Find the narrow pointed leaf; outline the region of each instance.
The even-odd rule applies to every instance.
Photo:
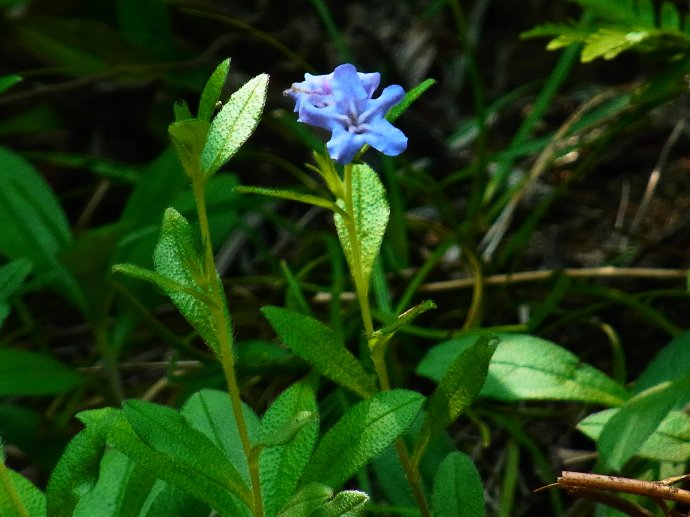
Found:
[[[199,104],[198,115],[198,119],[210,120],[216,108],[216,103],[220,100],[223,88],[227,79],[230,66],[230,59],[228,58],[219,64],[207,82],[202,92]]]
[[[229,395],[226,391],[203,389],[193,394],[187,401],[181,411],[182,415],[192,427],[201,432],[219,448],[248,483],[250,479],[246,456],[232,408]],[[243,404],[243,411],[248,434],[251,443],[255,443],[259,425],[259,421],[255,413],[247,406]]]
[[[137,400],[130,400],[123,404],[124,415],[136,434],[143,442],[154,450],[167,456],[170,460],[185,466],[199,473],[232,491],[246,502],[251,500],[250,490],[242,477],[217,446],[202,433],[189,425],[181,414],[168,407]]]
[[[529,400],[570,400],[614,406],[621,405],[628,395],[623,387],[602,372],[581,361],[576,355],[548,341],[530,335],[498,333],[500,341],[490,363],[488,375],[480,395],[506,401]],[[457,355],[475,342],[476,336],[469,335],[440,344],[429,350],[416,369],[417,373],[438,382]]]
[[[321,197],[288,190],[249,186],[237,186],[234,190],[241,193],[252,193],[283,199],[287,199],[325,208],[335,212],[339,209],[336,204],[329,200]]]
[[[336,335],[332,330],[314,318],[283,308],[270,306],[260,309],[264,314],[282,341],[323,376],[333,381],[363,397],[369,397],[377,391],[372,376],[366,372],[354,355],[340,344]]]
[[[171,123],[168,127],[168,133],[180,161],[186,174],[190,177],[199,173],[200,163],[200,158],[210,126],[208,120],[188,119],[182,119]],[[178,116],[184,116],[184,114],[179,114]]]
[[[11,221],[11,224],[5,224],[0,234],[0,254],[10,259],[25,258],[33,264],[33,272],[39,279],[50,283],[81,308],[85,306],[84,297],[74,277],[59,260],[59,253],[67,248],[72,242],[71,231],[65,214],[50,187],[31,164],[15,153],[0,146],[0,221]]]
[[[156,272],[165,277],[196,292],[209,293],[211,287],[200,285],[204,281],[203,264],[201,256],[201,245],[192,227],[180,213],[170,207],[165,212],[159,241],[154,252],[154,263]],[[195,329],[212,350],[218,353],[218,342],[212,310],[209,305],[201,302],[197,297],[178,290],[170,290],[161,285],[161,287],[172,300],[180,312]],[[225,305],[222,306],[228,333],[231,333],[230,316]],[[216,275],[217,281],[220,286],[220,278]]]
[[[405,96],[400,103],[392,107],[386,117],[391,122],[393,122],[399,118],[423,93],[436,83],[436,80],[430,78],[425,80],[421,83],[405,94]]]
[[[0,396],[26,396],[49,395],[66,392],[82,384],[83,378],[73,369],[59,362],[52,357],[42,353],[9,348],[0,348]]]
[[[459,415],[471,405],[477,397],[486,379],[489,363],[497,345],[497,340],[488,335],[481,335],[473,345],[463,351],[454,359],[441,379],[438,386],[429,399],[419,441],[419,447],[425,447],[431,436],[444,429],[457,419]]]
[[[268,80],[268,74],[260,74],[249,81],[233,94],[212,121],[201,157],[201,170],[203,175],[208,177],[214,174],[232,157],[253,132],[259,121],[265,103]]]
[[[680,379],[674,382],[666,382],[646,390],[638,394],[624,403],[605,425],[597,442],[597,448],[604,462],[613,469],[620,470],[630,458],[634,455],[660,425],[684,393],[684,389],[687,385],[690,374],[684,379]]]
[[[369,499],[368,495],[364,492],[353,490],[349,490],[340,492],[332,499],[324,504],[317,512],[311,513],[316,517],[357,517],[365,515],[366,505]]]
[[[195,298],[200,302],[205,303],[212,303],[211,299],[208,294],[194,289],[179,283],[154,271],[139,267],[133,264],[117,264],[112,267],[112,271],[116,273],[121,273],[136,279],[147,281],[157,286],[166,293],[183,293]]]
[[[372,270],[383,239],[390,212],[384,187],[375,171],[365,164],[358,164],[353,166],[352,175],[352,198],[354,213],[353,228],[359,242],[359,261],[361,268],[363,283],[368,286]],[[348,226],[343,216],[336,213],[334,219],[339,239],[351,271],[355,271],[355,261]],[[340,200],[337,205],[344,210],[344,204]]]
[[[20,76],[15,74],[11,74],[0,77],[0,95],[6,91],[16,84],[22,81],[24,79]]]
[[[433,517],[484,517],[485,511],[484,492],[482,482],[476,467],[471,459],[463,453],[457,451],[448,455],[439,466],[434,478],[432,500]]]
[[[634,454],[635,456],[656,461],[679,463],[684,463],[690,460],[690,416],[681,411],[671,411],[656,429]],[[598,441],[603,428],[608,422],[620,409],[615,408],[601,411],[590,415],[578,423],[577,427],[581,432],[594,441]]]
[[[306,382],[298,382],[287,389],[276,399],[263,416],[259,432],[259,443],[269,444],[278,442],[278,446],[265,446],[259,455],[259,468],[262,494],[266,515],[273,516],[287,502],[294,493],[315,446],[318,435],[319,425],[318,418],[309,417],[305,421],[303,415],[317,415],[318,408],[313,390]],[[298,428],[291,429],[296,423]],[[286,432],[292,436],[284,436]]]
[[[421,394],[405,390],[393,390],[380,393],[353,406],[327,433],[321,440],[303,476],[302,483],[318,482],[337,489],[399,437],[407,431],[417,416],[425,400]]]
[[[125,417],[116,418],[108,433],[107,443],[147,469],[160,479],[183,490],[192,496],[208,504],[223,516],[230,517],[248,517],[250,513],[249,508],[242,500],[247,498],[246,490],[243,498],[239,498],[226,484],[227,479],[225,473],[219,473],[213,467],[209,472],[204,468],[199,469],[197,465],[191,466],[188,459],[168,455],[149,446],[140,439]],[[220,451],[217,456],[223,457]],[[228,461],[227,465],[232,468]]]

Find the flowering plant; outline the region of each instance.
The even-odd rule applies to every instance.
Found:
[[[339,164],[350,164],[357,153],[366,144],[389,156],[397,156],[407,148],[407,137],[385,118],[386,113],[403,99],[405,92],[400,85],[391,85],[386,87],[378,98],[372,97],[380,82],[380,73],[358,73],[352,64],[344,64],[337,67],[331,74],[318,76],[305,73],[305,81],[293,84],[285,93],[295,100],[295,110],[299,115],[298,121],[331,131],[331,139],[326,143],[330,157]]]

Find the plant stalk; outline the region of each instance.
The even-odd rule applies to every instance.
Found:
[[[209,308],[211,309],[219,345],[220,360],[228,388],[233,412],[249,469],[253,496],[253,515],[257,517],[263,517],[264,513],[259,479],[258,462],[251,461],[251,445],[243,412],[239,386],[236,378],[234,366],[233,338],[228,329],[227,320],[223,310],[226,300],[218,282],[210,235],[205,199],[205,180],[200,173],[192,176],[192,186],[197,209],[204,256],[204,270],[210,294],[215,303]]]
[[[352,165],[346,165],[344,169],[344,194],[345,211],[347,215],[345,222],[347,228],[351,253],[351,266],[354,283],[367,340],[376,372],[379,380],[379,386],[382,391],[387,391],[391,389],[389,378],[385,361],[385,347],[372,347],[372,337],[374,333],[374,328],[368,293],[368,284],[365,280],[361,265],[360,242],[356,231],[354,207],[352,192]],[[412,464],[406,446],[400,437],[396,442],[396,449],[407,478],[418,506],[423,517],[432,517],[422,486],[418,468]]]

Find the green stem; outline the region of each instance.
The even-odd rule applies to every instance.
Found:
[[[372,338],[374,331],[373,320],[368,295],[368,285],[363,274],[361,263],[360,243],[356,229],[354,207],[352,192],[352,165],[346,165],[344,169],[344,195],[345,211],[347,215],[345,221],[347,228],[351,252],[351,267],[362,318],[375,369],[379,380],[379,385],[382,391],[387,391],[391,389],[389,378],[385,361],[385,346],[372,347]],[[403,440],[399,438],[396,443],[397,452],[416,501],[423,517],[431,517],[431,515],[421,483],[419,471],[412,463]]]
[[[223,309],[226,302],[225,297],[218,282],[210,235],[205,199],[205,182],[200,173],[192,176],[192,184],[200,227],[200,231],[204,253],[204,270],[209,290],[214,303],[210,306],[217,335],[221,363],[228,388],[232,407],[242,445],[249,468],[254,501],[253,508],[253,515],[257,517],[263,517],[264,513],[260,487],[258,463],[251,460],[251,445],[243,412],[239,386],[235,374],[233,348],[233,337],[229,331],[227,319]]]

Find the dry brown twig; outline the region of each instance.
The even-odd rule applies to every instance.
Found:
[[[671,501],[690,505],[690,491],[672,486],[673,484],[690,478],[690,474],[658,481],[647,481],[615,476],[587,473],[563,471],[555,483],[537,489],[536,492],[555,487],[562,488],[572,495],[588,499],[608,505],[633,517],[655,517],[652,512],[636,504],[614,495],[620,493],[640,495],[654,500],[661,508],[667,517],[683,517],[683,515],[667,507],[665,501]]]

